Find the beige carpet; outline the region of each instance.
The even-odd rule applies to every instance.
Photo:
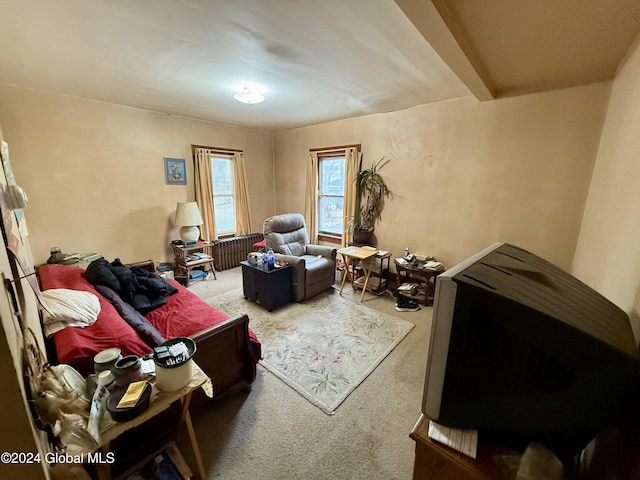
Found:
[[[326,414],[258,364],[258,375],[249,394],[241,394],[213,403],[211,407],[193,412],[193,420],[208,480],[240,480],[258,478],[262,480],[410,480],[412,476],[415,443],[408,436],[419,416],[423,389],[431,315],[430,306],[415,312],[395,312],[394,299],[385,296],[377,297],[367,294],[363,303],[367,307],[411,322],[416,326],[367,378],[340,406],[335,415]],[[237,268],[217,273],[218,279],[195,283],[189,289],[203,299],[240,288],[242,284],[241,269]],[[357,304],[360,296],[353,295],[349,287],[345,287],[342,297]],[[190,459],[190,447],[186,440],[180,444],[183,455]]]
[[[262,358],[260,364],[312,403],[330,415],[367,377],[414,327],[412,323],[349,301],[332,289],[318,295],[304,303],[291,303],[270,312],[250,300],[245,300],[241,288],[206,300],[214,307],[231,315],[247,313],[250,319],[250,326],[262,342]]]

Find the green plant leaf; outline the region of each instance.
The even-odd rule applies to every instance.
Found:
[[[357,206],[354,218],[347,225],[352,231],[361,229],[370,231],[374,228],[377,221],[381,220],[386,198],[390,198],[391,194],[383,178],[379,172],[390,160],[383,157],[368,168],[360,171],[355,177],[356,189]]]

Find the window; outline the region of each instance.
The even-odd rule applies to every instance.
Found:
[[[235,234],[236,226],[234,184],[234,166],[232,157],[216,156],[211,156],[211,162],[212,178],[214,213],[216,230],[219,235],[224,235]]]
[[[319,172],[318,179],[319,189],[317,206],[318,210],[318,233],[333,236],[342,236],[343,232],[344,204],[345,168],[345,156],[334,157],[318,155],[318,166]]]

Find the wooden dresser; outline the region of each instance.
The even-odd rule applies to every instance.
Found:
[[[476,460],[431,439],[428,435],[429,419],[423,415],[421,415],[409,436],[416,442],[413,480],[512,480],[516,478],[517,464],[513,470],[507,467],[507,463],[502,461],[509,452],[502,447],[485,442],[478,442],[477,456]]]

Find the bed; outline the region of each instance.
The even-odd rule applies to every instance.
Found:
[[[101,306],[96,322],[83,328],[68,327],[53,334],[48,341],[47,349],[50,362],[69,364],[85,376],[93,372],[93,358],[99,351],[112,347],[119,347],[123,355],[132,354],[142,356],[151,352],[158,340],[158,333],[165,339],[188,336],[195,340],[197,349],[194,360],[211,379],[214,387],[214,398],[219,398],[242,389],[249,389],[256,375],[256,366],[261,354],[261,344],[249,326],[249,318],[245,313],[231,317],[208,304],[174,280],[167,280],[178,290],[175,294],[168,296],[166,304],[142,315],[120,299],[99,288],[100,292],[84,276],[85,270],[79,267],[53,264],[43,266],[38,272],[41,290],[62,289],[85,291],[96,295]],[[153,271],[153,261],[135,264]]]

